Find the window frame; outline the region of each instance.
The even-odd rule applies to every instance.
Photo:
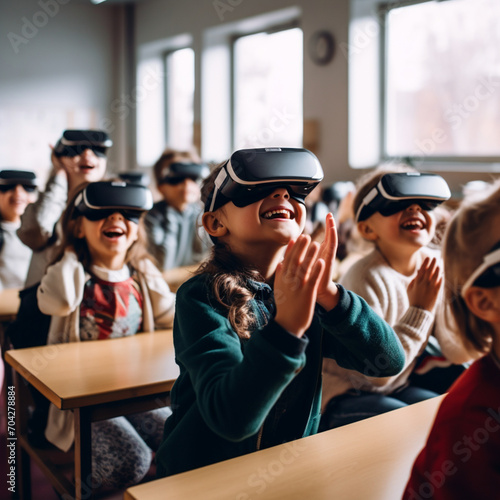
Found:
[[[365,157],[359,158],[354,152],[356,147],[360,147],[360,134],[356,134],[356,126],[351,124],[348,129],[351,137],[349,141],[349,161],[351,168],[356,169],[372,168],[381,163],[406,161],[417,168],[429,171],[439,171],[487,173],[495,173],[500,171],[500,156],[483,155],[479,156],[440,155],[428,154],[422,151],[422,155],[404,156],[397,156],[389,155],[386,148],[387,130],[387,106],[386,91],[388,63],[387,58],[387,16],[392,9],[431,2],[432,0],[403,0],[394,2],[377,0],[351,0],[351,10],[349,34],[349,43],[343,44],[344,54],[350,63],[355,59],[357,65],[366,63],[357,63],[356,56],[367,48],[362,43],[357,41],[357,37],[363,41],[372,39],[375,49],[369,59],[374,65],[373,76],[378,87],[376,95],[368,104],[373,108],[374,124],[377,129],[372,132],[372,145]],[[349,95],[349,122],[355,123],[359,121],[354,116],[355,102],[360,102],[358,96]],[[351,82],[349,86],[349,93],[355,87],[353,74],[360,73],[359,69],[353,70],[350,64],[349,75]],[[359,20],[371,24],[362,31],[356,30],[356,24]]]

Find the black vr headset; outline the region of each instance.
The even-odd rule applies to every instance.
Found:
[[[214,189],[206,201],[205,210],[211,212],[231,201],[238,207],[244,207],[264,198],[270,194],[278,187],[286,186],[291,198],[303,203],[305,198],[323,179],[323,171],[319,161],[314,154],[305,149],[297,148],[256,148],[235,151],[216,177]]]
[[[144,212],[151,209],[153,205],[153,200],[151,191],[147,187],[137,184],[129,184],[125,182],[109,181],[89,183],[77,197],[74,204],[75,208],[73,218],[75,218],[81,215],[92,221],[96,221],[104,219],[116,212],[120,213],[127,219],[133,222],[138,223],[141,216]]]
[[[500,241],[490,250],[490,252],[483,257],[483,261],[479,267],[474,270],[474,271],[462,287],[461,292],[462,297],[464,296],[466,291],[472,286],[476,286],[486,288],[490,288],[500,286]]]
[[[120,179],[128,183],[141,185],[145,186],[149,185],[150,180],[149,176],[145,173],[137,172],[122,172],[118,174]]]
[[[61,138],[59,139],[54,148],[54,154],[59,157],[64,156],[72,157],[80,155],[87,149],[91,149],[97,156],[105,157],[106,155],[107,148],[112,146],[113,143],[106,132],[99,130],[65,130]]]
[[[449,199],[451,195],[450,190],[445,180],[440,175],[414,172],[384,174],[378,183],[364,198],[357,212],[355,220],[359,222],[365,220],[372,215],[377,212],[386,217],[403,210],[413,204],[417,204],[427,211],[431,210],[440,204]]]
[[[160,184],[168,184],[175,185],[179,184],[188,178],[196,182],[204,179],[209,176],[210,170],[207,164],[188,162],[176,162],[168,166],[166,173],[161,179]]]
[[[38,186],[37,179],[35,173],[31,171],[17,170],[2,170],[0,173],[0,192],[6,192],[13,189],[18,185],[22,186],[26,192],[34,192]]]

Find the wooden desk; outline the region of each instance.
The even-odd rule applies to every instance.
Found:
[[[246,500],[250,499],[269,500],[302,500],[308,498],[316,500],[400,500],[414,460],[425,442],[442,396],[320,434],[223,462],[129,488],[125,493],[124,500],[181,500],[199,498],[206,500]]]
[[[19,296],[19,289],[4,289],[0,291],[0,353],[3,358],[6,351],[11,347],[10,340],[7,338],[5,333],[8,326],[16,317],[18,310],[20,301]],[[0,390],[4,390],[6,396],[7,392],[6,387],[12,384],[12,371],[7,367],[1,366],[0,370],[4,370],[3,377],[1,372],[0,375],[0,381],[3,379],[3,384],[0,382]]]
[[[14,320],[18,311],[20,301],[19,296],[19,289],[5,289],[0,292],[0,323],[7,322]]]
[[[12,350],[5,353],[5,358],[15,371],[30,383],[58,408],[73,411],[75,424],[75,442],[74,446],[75,480],[76,487],[60,474],[56,474],[53,467],[44,463],[43,451],[31,447],[26,437],[26,428],[19,418],[17,431],[20,460],[29,461],[29,457],[34,458],[60,494],[68,494],[78,500],[89,497],[88,481],[91,471],[91,422],[165,406],[169,392],[178,374],[178,367],[175,362],[172,330],[139,334],[124,338],[81,342]],[[21,476],[20,493],[29,495],[29,479],[26,475],[26,466],[21,462],[19,472]],[[23,409],[19,388],[23,382],[17,381],[16,389],[16,411],[19,416]]]

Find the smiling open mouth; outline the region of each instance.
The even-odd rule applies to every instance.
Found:
[[[112,230],[108,231],[104,231],[103,233],[106,237],[111,238],[117,238],[123,235],[125,233],[122,231],[115,230]]]
[[[280,210],[273,210],[266,212],[262,214],[262,217],[266,219],[293,219],[295,218],[294,214],[291,211],[284,209]]]
[[[422,230],[426,227],[425,226],[423,222],[419,220],[410,220],[405,222],[401,225],[402,229],[407,230]]]

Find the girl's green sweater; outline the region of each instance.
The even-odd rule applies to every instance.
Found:
[[[156,455],[158,476],[162,477],[193,469],[317,433],[320,418],[322,358],[333,357],[339,365],[374,376],[386,377],[397,374],[404,366],[405,358],[401,344],[391,327],[376,314],[362,298],[340,286],[340,301],[329,313],[317,306],[312,324],[303,338],[298,338],[280,327],[273,319],[275,308],[272,290],[266,283],[249,282],[248,287],[256,294],[252,306],[258,324],[248,340],[240,339],[230,325],[226,312],[212,296],[208,275],[198,275],[186,282],[177,292],[174,326],[174,345],[180,374],[171,392],[172,415],[165,424],[164,439]]]

